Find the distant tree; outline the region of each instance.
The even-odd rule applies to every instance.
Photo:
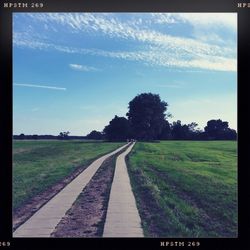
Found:
[[[20,138],[21,140],[25,139],[25,134],[21,133],[19,136],[19,140]]]
[[[215,140],[235,140],[237,136],[237,134],[235,130],[229,128],[228,122],[224,121],[220,120],[222,119],[213,120],[209,120],[207,123],[207,125],[204,129],[205,131],[204,135],[205,134],[206,139]]]
[[[236,130],[228,128],[227,133],[225,135],[225,139],[228,140],[236,140],[237,138],[237,134]]]
[[[60,132],[58,136],[60,140],[61,139],[64,139],[65,140],[66,138],[67,140],[70,133],[69,131],[65,132]]]
[[[197,123],[193,122],[189,124],[181,124],[181,121],[179,120],[178,119],[175,123],[174,121],[171,127],[171,131],[172,139],[177,140],[187,140],[198,139],[198,135],[202,132],[201,131],[196,129],[196,128],[198,125]]]
[[[202,132],[200,129],[197,129],[198,124],[195,122],[193,122],[187,125],[189,129],[188,135],[188,139],[193,140],[199,139],[200,136]]]
[[[159,140],[167,140],[171,139],[172,135],[171,137],[171,128],[170,123],[166,120],[161,132],[159,136],[158,137]]]
[[[191,132],[196,133],[197,132],[196,127],[199,125],[195,122],[191,122],[193,123],[188,124],[189,130]]]
[[[86,137],[86,139],[101,140],[104,138],[104,134],[101,132],[94,130],[90,132]]]
[[[176,140],[180,140],[187,139],[188,135],[189,129],[187,125],[182,125],[180,120],[178,120],[172,124],[171,129],[172,139]]]
[[[160,95],[149,93],[143,93],[139,95],[129,102],[129,110],[127,114],[126,114],[130,123],[134,139],[135,138],[141,140],[152,140],[156,139],[161,133],[164,127],[165,123],[165,116],[166,116],[165,112],[167,109],[168,104],[160,99]]]
[[[38,138],[38,136],[39,135],[36,134],[32,135],[32,139],[35,140],[39,139]]]
[[[125,117],[121,117],[115,116],[104,129],[103,131],[105,135],[105,138],[111,141],[123,141],[130,137],[130,126],[129,122]]]

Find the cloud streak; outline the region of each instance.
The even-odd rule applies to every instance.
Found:
[[[49,86],[45,85],[40,85],[30,84],[26,84],[14,83],[14,86],[24,87],[35,88],[41,88],[46,89],[57,90],[66,91],[66,88],[62,87]]]
[[[84,65],[74,64],[69,64],[69,67],[74,70],[86,72],[93,72],[100,71],[100,70],[94,67]]]

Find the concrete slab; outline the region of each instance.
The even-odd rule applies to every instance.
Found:
[[[113,181],[111,189],[107,213],[104,228],[103,237],[144,237],[143,232],[141,225],[141,221],[136,205],[135,199],[132,191],[125,160],[125,156],[130,152],[135,143],[133,143],[128,149],[117,157],[116,163],[116,167]]]
[[[31,217],[23,224],[16,229],[13,233],[13,237],[49,237],[54,230],[57,225],[71,207],[74,202],[85,187],[89,182],[101,165],[105,159],[114,154],[118,152],[128,145],[127,144],[101,157],[96,160],[87,168],[67,185],[56,195],[42,207]]]

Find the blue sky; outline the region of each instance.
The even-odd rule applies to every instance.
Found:
[[[161,98],[169,104],[168,110],[173,116],[169,122],[180,120],[184,123],[198,122],[199,128],[203,129],[209,119],[221,119],[229,122],[231,128],[237,129],[237,13],[232,13],[13,13],[13,134],[52,134],[57,135],[62,131],[70,131],[70,135],[85,135],[94,129],[101,131],[115,115],[122,116],[126,115],[128,104],[137,94],[148,92],[159,94]]]

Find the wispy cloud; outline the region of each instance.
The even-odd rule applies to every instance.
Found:
[[[236,31],[237,27],[237,14],[235,13],[152,13],[151,16],[153,17],[152,21],[158,23],[164,24],[175,23],[179,23],[181,22],[188,23],[194,26],[202,26],[203,28],[210,27],[222,27],[230,29],[234,31]]]
[[[221,45],[220,48],[226,47],[235,46],[236,39],[237,23],[237,14],[235,13],[175,13],[152,13],[151,15],[153,16],[152,21],[163,25],[168,25],[170,20],[172,20],[172,23],[178,24],[184,24],[188,25],[192,27],[192,32],[189,34],[197,41],[213,45],[214,44]],[[231,38],[227,37],[227,40],[223,35],[225,31],[231,34]],[[219,32],[223,30],[223,33]]]
[[[237,63],[236,59],[232,58],[228,58],[216,56],[207,56],[201,55],[195,58],[189,59],[182,58],[182,56],[170,51],[164,51],[158,48],[146,50],[132,52],[124,51],[112,52],[114,51],[107,51],[96,49],[86,49],[64,46],[49,43],[45,43],[31,40],[27,41],[22,41],[14,40],[14,44],[18,46],[24,47],[28,47],[33,49],[48,50],[55,50],[66,53],[81,54],[86,54],[113,58],[134,61],[140,62],[149,66],[179,67],[180,68],[193,68],[206,69],[220,71],[237,71]]]
[[[46,14],[28,14],[32,19],[47,23],[56,23],[64,27],[68,28],[68,31],[82,33],[87,31],[92,32],[100,32],[112,38],[117,37],[129,40],[133,40],[179,50],[179,49],[190,53],[202,53],[212,55],[225,55],[225,52],[229,52],[227,48],[222,48],[217,46],[204,43],[191,38],[167,35],[148,28],[141,29],[141,27],[132,25],[128,22],[121,22],[119,19],[112,15],[108,16],[100,14],[84,13],[48,13]],[[214,15],[206,17],[202,14],[186,13],[188,15],[180,14],[171,14],[171,20],[179,20],[189,21],[195,24],[201,24],[197,21],[201,19],[205,25],[206,22],[214,24],[217,19],[220,20],[220,15]],[[156,20],[161,20],[161,17],[165,14],[153,14]],[[169,19],[169,13],[165,19]]]
[[[99,71],[100,71],[100,70],[94,67],[84,65],[74,64],[69,64],[69,67],[72,69],[79,71],[89,72],[94,71],[94,72]]]
[[[14,83],[14,86],[24,87],[37,88],[41,88],[55,90],[61,90],[65,91],[67,89],[63,87],[48,86],[46,85],[27,84]]]
[[[27,17],[42,23],[44,25],[63,27],[63,32],[77,33],[80,35],[88,33],[90,36],[94,34],[103,34],[111,39],[116,38],[123,39],[127,43],[134,41],[141,43],[140,50],[130,51],[109,51],[98,49],[87,49],[80,47],[74,47],[65,45],[61,45],[59,41],[48,41],[48,39],[37,39],[34,35],[21,32],[15,32],[13,41],[15,46],[46,50],[55,50],[66,53],[73,53],[94,55],[135,61],[152,66],[177,67],[180,68],[194,68],[221,71],[236,71],[236,47],[221,46],[209,43],[204,34],[200,39],[169,35],[153,29],[153,26],[142,25],[145,20],[140,18],[134,23],[130,20],[126,21],[121,21],[115,14],[77,13],[35,13],[25,15]],[[220,25],[234,29],[236,24],[235,15],[208,14],[208,15],[193,13],[172,14],[154,13],[151,17],[152,22],[161,23],[166,23],[187,22],[195,26],[207,26]],[[91,67],[75,64],[69,64],[72,69],[83,71],[95,71],[96,69]]]

